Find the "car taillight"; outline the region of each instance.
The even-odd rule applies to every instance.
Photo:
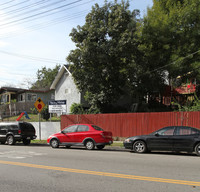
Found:
[[[18,130],[18,134],[21,134],[21,130]]]
[[[101,134],[104,139],[105,137],[105,136],[102,132]]]

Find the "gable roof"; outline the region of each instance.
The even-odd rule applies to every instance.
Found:
[[[18,94],[27,92],[42,93],[46,93],[52,90],[48,89],[42,89],[38,90],[28,89],[19,88],[9,87],[1,87],[0,90],[0,94],[4,94],[5,93],[10,92]]]
[[[68,69],[68,65],[63,65],[62,67],[56,76],[53,82],[50,87],[50,89],[55,89],[56,86],[59,81],[64,73],[67,72],[70,76],[71,74],[71,73]]]
[[[0,94],[4,93],[5,92],[14,92],[16,93],[27,90],[25,89],[20,88],[8,87],[1,87],[0,90]]]

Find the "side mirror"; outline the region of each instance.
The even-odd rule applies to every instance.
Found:
[[[156,131],[155,136],[159,136],[159,133],[157,132]]]

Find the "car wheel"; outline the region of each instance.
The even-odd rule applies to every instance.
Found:
[[[8,145],[14,145],[15,144],[15,140],[13,136],[12,135],[8,135],[7,137],[7,141]]]
[[[195,151],[196,155],[200,156],[200,143],[198,143],[195,147]]]
[[[87,150],[93,150],[95,146],[93,141],[92,140],[88,140],[87,142],[86,140],[85,146]]]
[[[54,148],[58,148],[59,146],[59,141],[56,139],[52,139],[50,142],[51,147]]]
[[[31,140],[27,139],[23,139],[23,144],[25,145],[29,145],[31,142]]]
[[[97,147],[96,145],[97,149],[101,150],[102,149],[106,146],[104,145],[97,145]]]
[[[147,148],[145,142],[141,141],[138,141],[134,142],[133,146],[133,150],[138,153],[142,153],[146,152]]]

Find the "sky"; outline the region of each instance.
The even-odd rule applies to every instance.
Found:
[[[28,89],[32,83],[36,81],[36,74],[38,70],[44,67],[53,69],[57,64],[66,64],[66,58],[70,52],[72,50],[76,48],[69,35],[72,29],[77,27],[78,25],[82,26],[85,22],[85,16],[90,12],[93,5],[97,2],[101,7],[104,3],[104,0],[1,0],[0,3],[0,87],[8,86]],[[139,9],[142,17],[146,13],[147,7],[151,7],[153,4],[152,0],[130,0],[130,10]]]

